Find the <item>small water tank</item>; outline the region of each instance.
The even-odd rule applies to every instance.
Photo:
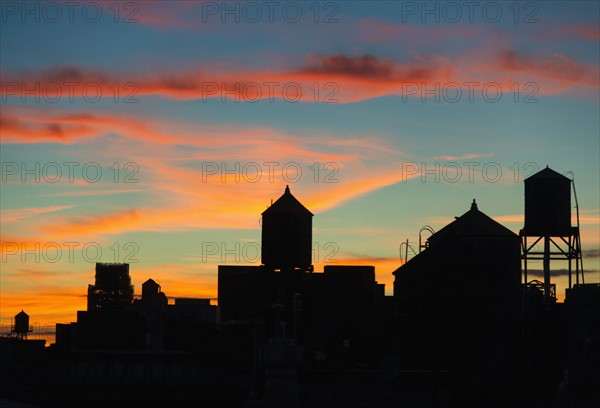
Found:
[[[547,167],[546,168],[524,180],[525,188],[525,222],[524,231],[527,236],[565,236],[570,234],[571,226],[571,180],[565,176]]]
[[[14,327],[12,331],[22,336],[27,334],[30,330],[29,320],[29,316],[23,310],[17,314],[14,319]]]

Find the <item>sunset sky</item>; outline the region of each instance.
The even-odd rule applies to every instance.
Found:
[[[574,179],[579,202],[586,282],[599,282],[600,209],[600,3],[595,1],[567,2],[413,2],[409,1],[265,2],[140,1],[40,2],[2,1],[0,34],[1,108],[1,231],[0,322],[5,325],[23,308],[35,324],[75,321],[77,310],[85,310],[87,285],[93,283],[95,262],[128,262],[136,294],[145,280],[152,277],[169,297],[217,297],[217,264],[260,264],[260,214],[290,186],[291,191],[313,214],[314,265],[319,272],[326,263],[375,265],[377,280],[392,294],[393,272],[400,265],[406,239],[417,250],[420,229],[427,225],[438,230],[469,209],[474,197],[480,210],[517,233],[523,227],[524,178],[547,166]],[[564,296],[565,275],[557,272],[558,295]]]

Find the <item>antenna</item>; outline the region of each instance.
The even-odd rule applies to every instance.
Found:
[[[404,265],[408,260],[408,250],[410,249],[414,255],[417,255],[417,253],[414,249],[409,242],[408,238],[406,241],[401,243],[399,247],[399,257],[401,261]],[[405,246],[405,256],[403,259],[402,252],[402,247]]]
[[[426,225],[422,227],[419,232],[419,253],[420,253],[422,249],[426,249],[428,246],[427,240],[423,245],[422,240],[422,232],[426,231],[430,233],[432,236],[435,232],[434,229],[430,226],[428,225]]]
[[[580,223],[579,208],[577,196],[575,187],[574,176],[574,171],[568,171],[564,174],[571,175],[571,182],[573,189],[573,193],[575,201],[576,217],[578,235],[576,238],[577,240],[580,239],[579,233]],[[576,262],[579,262],[581,269],[582,283],[585,284],[583,264],[583,256],[582,255],[580,259],[576,257]],[[578,269],[576,264],[576,270]],[[577,243],[580,244],[580,242]]]

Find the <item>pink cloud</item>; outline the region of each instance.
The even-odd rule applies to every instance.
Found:
[[[541,79],[554,80],[559,83],[580,83],[598,86],[598,78],[591,77],[592,71],[590,68],[563,55],[557,54],[546,56],[535,56],[517,52],[514,48],[504,48],[498,55],[496,61],[496,66],[499,71],[504,72],[524,73]]]
[[[48,213],[43,223],[35,224],[39,234],[72,239],[130,231],[182,230],[204,228],[255,228],[258,219],[272,198],[278,198],[287,183],[313,211],[322,212],[368,192],[404,180],[400,163],[405,154],[388,144],[385,138],[377,135],[340,135],[317,133],[296,135],[267,128],[238,128],[228,125],[223,127],[154,120],[149,122],[120,115],[65,114],[59,111],[41,113],[28,109],[10,109],[10,115],[35,121],[84,123],[96,134],[118,133],[123,135],[101,151],[86,143],[79,145],[82,152],[92,149],[95,161],[111,163],[133,149],[139,149],[139,139],[144,141],[144,155],[135,156],[139,169],[139,183],[126,186],[125,191],[132,190],[144,195],[144,205],[122,210],[66,216]],[[70,197],[123,192],[107,185],[86,185],[79,183],[67,192],[53,194],[57,197]],[[177,145],[185,145],[189,148],[182,154]],[[223,173],[226,169],[233,170],[235,175]],[[70,143],[78,143],[80,139],[72,138]],[[314,163],[318,163],[318,173],[315,173]],[[231,200],[242,195],[245,200]]]
[[[179,29],[195,31],[200,31],[208,28],[208,22],[201,19],[190,18],[194,11],[201,7],[197,7],[202,4],[203,0],[199,1],[187,1],[179,2],[175,5],[172,3],[154,2],[152,1],[136,3],[138,10],[128,10],[132,17],[136,19],[138,23],[162,29]]]
[[[58,212],[67,209],[73,208],[73,205],[65,205],[61,206],[53,206],[32,208],[10,209],[5,209],[2,211],[1,222],[15,222],[34,217],[38,215],[45,214],[53,212]]]
[[[597,25],[570,25],[561,27],[557,31],[558,35],[569,35],[581,38],[586,40],[593,41],[600,41],[600,27]]]
[[[175,99],[213,99],[251,101],[280,99],[309,102],[315,102],[315,81],[323,88],[321,93],[334,96],[326,102],[349,103],[386,95],[401,95],[406,93],[405,84],[423,84],[430,87],[434,84],[482,80],[495,82],[508,92],[516,81],[540,81],[540,92],[547,94],[577,90],[577,87],[599,88],[598,69],[562,55],[537,55],[520,52],[510,46],[495,50],[490,47],[451,57],[442,55],[416,55],[402,62],[367,54],[355,56],[341,54],[325,55],[308,55],[305,66],[277,71],[224,67],[217,64],[208,64],[175,72],[156,72],[129,76],[123,73],[103,73],[79,67],[56,67],[45,71],[23,74],[7,71],[3,76],[2,97],[18,97],[23,89],[38,90],[39,96],[48,98],[48,84],[69,84],[69,94],[82,98],[90,84],[105,98],[114,98],[119,87],[119,98],[155,95]],[[46,136],[58,139],[68,137],[69,132],[89,133],[89,128],[66,128],[69,118],[64,118],[64,122],[45,126]],[[31,133],[25,126],[6,116],[3,126],[23,135]]]
[[[360,19],[356,22],[358,39],[367,43],[390,43],[401,44],[404,46],[421,46],[425,44],[431,44],[449,41],[461,40],[486,41],[491,39],[494,41],[502,40],[507,41],[511,36],[499,30],[479,25],[463,25],[455,24],[439,25],[413,24],[405,22],[395,24],[376,19],[368,18]]]

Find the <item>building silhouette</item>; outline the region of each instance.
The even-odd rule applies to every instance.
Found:
[[[129,273],[129,264],[125,263],[96,263],[95,284],[88,285],[88,311],[101,310],[123,310],[133,302],[133,298],[134,290]]]
[[[218,265],[218,297],[222,322],[245,322],[249,326],[259,321],[263,326],[263,342],[272,335],[273,305],[281,305],[280,318],[285,330],[285,335],[296,340],[305,346],[305,357],[311,363],[324,360],[336,364],[371,363],[387,340],[383,320],[387,310],[383,284],[376,283],[374,266],[338,265],[326,265],[323,272],[315,272],[312,263],[312,213],[297,200],[286,185],[283,195],[262,213],[262,265]]]
[[[191,399],[197,405],[217,407],[296,407],[364,406],[382,408],[401,406],[461,408],[465,407],[586,408],[600,405],[600,286],[584,282],[578,224],[571,225],[571,181],[548,167],[526,180],[525,225],[518,235],[483,213],[474,199],[468,211],[432,235],[420,247],[422,251],[393,271],[394,281],[393,296],[385,296],[383,284],[377,283],[374,266],[330,264],[315,272],[312,263],[312,214],[286,187],[284,193],[262,213],[261,265],[218,265],[218,306],[209,298],[169,298],[156,280],[149,278],[141,286],[141,295],[135,298],[128,264],[95,264],[95,283],[88,286],[88,310],[77,312],[77,322],[56,325],[56,343],[44,350],[44,341],[24,339],[30,328],[25,311],[15,316],[14,336],[0,338],[0,381],[4,386],[0,395],[21,398],[51,407],[103,407],[110,404],[145,407],[182,406]],[[575,263],[575,279],[569,283],[564,304],[557,301],[550,260],[555,257]],[[539,256],[544,262],[544,281],[528,280],[527,262]],[[526,239],[545,239],[545,250],[537,255]],[[561,243],[567,246],[559,255],[547,249],[546,243]]]
[[[474,388],[488,386],[506,386],[515,376],[519,359],[519,329],[521,296],[520,273],[520,241],[518,236],[480,211],[474,199],[470,210],[428,238],[426,249],[394,271],[394,296],[396,311],[396,349],[404,366],[408,368],[450,371],[456,381]]]
[[[134,299],[128,264],[96,264],[96,285],[89,285],[90,310],[77,312],[77,322],[56,325],[56,342],[48,361],[43,365],[35,391],[53,404],[52,407],[104,407],[110,404],[121,406],[142,407],[183,406],[192,400],[204,406],[219,407],[233,407],[232,401],[239,402],[238,391],[208,363],[205,357],[215,353],[218,343],[215,335],[218,316],[217,307],[210,304],[210,299],[175,298],[172,305],[158,282],[150,278],[143,283],[141,297]]]
[[[158,351],[165,350],[196,351],[203,344],[196,339],[202,336],[202,331],[213,331],[219,319],[218,307],[210,304],[210,299],[184,298],[175,298],[173,304],[169,304],[168,298],[156,281],[150,278],[143,283],[141,297],[133,300],[133,288],[129,271],[129,264],[107,264],[97,263],[96,268],[96,280],[94,285],[89,285],[88,294],[88,311],[77,311],[77,321],[69,324],[56,324],[56,343],[59,348],[68,350],[75,349],[146,350]]]

